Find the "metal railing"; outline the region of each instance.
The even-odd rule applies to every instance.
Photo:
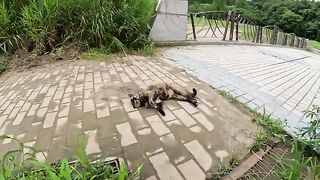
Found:
[[[279,27],[274,25],[270,26],[259,26],[254,23],[253,22],[234,11],[224,12],[226,11],[208,11],[206,12],[194,13],[190,14],[191,25],[192,31],[188,31],[188,39],[191,40],[212,39],[216,39],[226,41],[240,41],[238,40],[246,41],[254,43],[266,43],[276,45],[288,46],[293,47],[306,49],[308,45],[308,39],[301,37],[299,37],[292,33],[286,33],[282,31]]]

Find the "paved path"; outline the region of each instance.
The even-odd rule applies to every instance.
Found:
[[[244,155],[247,151],[252,142],[251,138],[256,130],[256,126],[251,122],[251,118],[229,103],[213,89],[203,82],[172,65],[166,63],[160,58],[147,58],[136,56],[132,56],[123,59],[119,58],[102,61],[78,61],[56,66],[52,68],[38,68],[31,71],[20,73],[11,73],[0,78],[0,135],[5,134],[18,139],[29,145],[41,150],[47,155],[48,160],[53,161],[70,155],[62,146],[66,145],[73,147],[79,134],[88,134],[89,142],[86,148],[87,153],[92,155],[104,153],[110,156],[122,157],[127,161],[130,167],[134,168],[143,163],[142,177],[153,179],[203,179],[206,174],[211,173],[218,163],[227,163],[233,154]],[[148,84],[161,80],[168,82],[176,82],[189,88],[194,87],[198,89],[200,105],[197,109],[184,102],[169,101],[165,103],[166,116],[161,118],[155,110],[141,108],[137,110],[132,108],[128,98],[128,93],[136,92],[140,88],[145,89]],[[15,148],[15,144],[9,140],[0,141],[1,146],[0,155],[11,149]],[[37,157],[43,159],[42,154],[38,152]]]
[[[171,49],[165,52],[164,55],[174,61],[181,68],[192,74],[216,88],[224,90],[237,97],[238,100],[246,104],[250,107],[262,111],[264,106],[267,113],[271,113],[274,118],[288,119],[286,130],[290,133],[296,132],[296,128],[305,126],[308,120],[303,117],[304,111],[311,108],[314,105],[319,105],[320,101],[320,56],[312,53],[296,49],[273,47],[244,46],[238,45],[209,45],[205,46],[183,47]]]

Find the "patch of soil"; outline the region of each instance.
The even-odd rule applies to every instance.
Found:
[[[52,52],[41,55],[37,55],[33,50],[33,52],[29,52],[26,50],[22,50],[18,51],[13,55],[9,57],[5,57],[9,64],[8,65],[8,70],[6,71],[13,71],[20,72],[28,70],[35,67],[51,65],[60,65],[61,63],[65,63],[71,61],[78,60],[79,58],[79,54],[82,50],[80,46],[76,44],[73,44],[63,49],[59,48],[52,51]]]

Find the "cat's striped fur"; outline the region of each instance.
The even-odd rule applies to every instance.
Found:
[[[165,116],[165,112],[163,110],[163,101],[170,100],[168,99],[173,99],[182,101],[186,101],[194,105],[194,106],[198,106],[198,102],[196,98],[194,97],[197,95],[197,91],[194,87],[191,92],[189,91],[180,85],[176,83],[166,83],[162,82],[160,83],[156,83],[149,86],[146,91],[140,92],[137,95],[129,94],[129,96],[132,104],[134,108],[143,107],[154,108],[158,110],[163,116]]]

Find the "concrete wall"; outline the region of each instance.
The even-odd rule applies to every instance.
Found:
[[[152,28],[150,35],[151,39],[157,42],[170,41],[186,41],[187,31],[188,6],[188,1],[184,0],[161,0],[157,10],[157,15]]]

